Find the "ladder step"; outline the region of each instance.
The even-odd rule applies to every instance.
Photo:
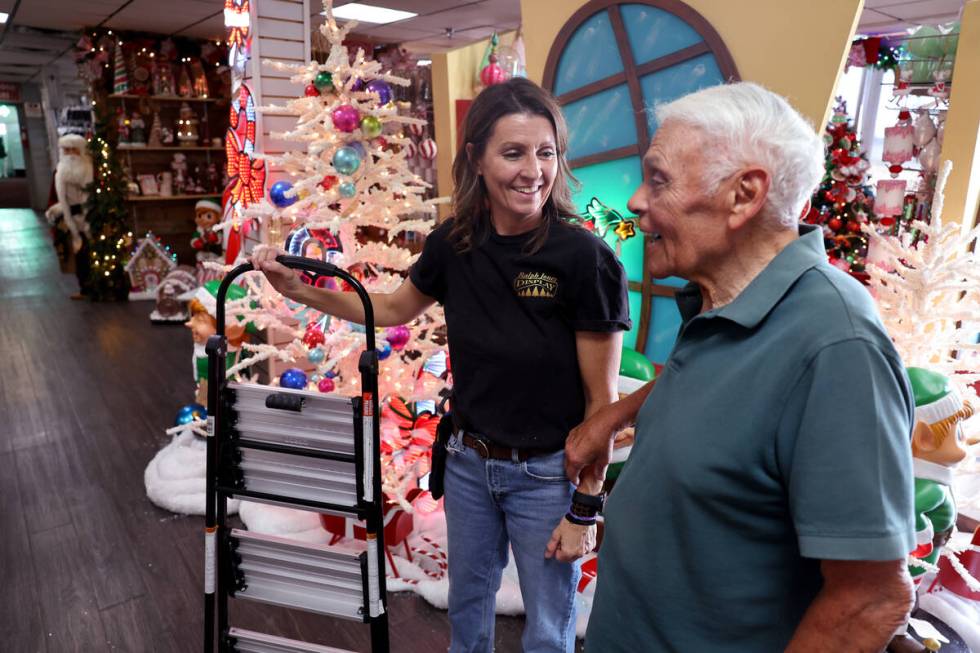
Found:
[[[353,455],[355,451],[354,410],[350,399],[315,392],[242,383],[229,383],[228,388],[234,392],[233,408],[237,414],[237,422],[235,428],[241,436],[265,442],[305,447],[318,450]],[[266,399],[271,395],[287,395],[301,398],[304,404],[299,412],[267,408]]]
[[[229,638],[233,641],[233,650],[239,653],[354,653],[345,649],[341,649],[284,638],[248,630],[231,627],[228,633]]]
[[[364,589],[362,578],[365,560],[363,546],[354,551],[325,545],[305,544],[283,538],[234,529],[230,535],[235,547],[234,565],[245,587],[235,592],[236,597],[350,619],[363,621]]]
[[[355,517],[363,520],[362,511],[351,506],[330,504],[321,501],[292,498],[286,498],[276,495],[267,494],[223,485],[218,485],[217,490],[228,498],[233,498],[271,505],[345,517]]]

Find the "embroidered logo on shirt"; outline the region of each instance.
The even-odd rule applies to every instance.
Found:
[[[520,272],[514,280],[514,287],[516,292],[519,297],[537,298],[541,297],[546,298],[555,298],[558,288],[558,281],[557,277],[538,272]]]

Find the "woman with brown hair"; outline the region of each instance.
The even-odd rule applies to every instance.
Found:
[[[622,331],[630,329],[625,273],[611,250],[599,239],[566,221],[576,214],[570,198],[566,126],[555,98],[529,80],[519,78],[485,89],[471,105],[454,165],[453,217],[432,231],[407,280],[392,294],[372,294],[378,327],[407,323],[436,301],[444,305],[454,377],[453,413],[457,430],[448,442],[444,485],[449,549],[449,612],[453,653],[492,651],[496,595],[511,545],[515,557],[527,619],[522,642],[525,653],[573,651],[575,624],[575,594],[580,572],[575,561],[595,546],[594,513],[605,470],[592,468],[581,475],[580,494],[564,475],[564,443],[570,430],[601,407],[615,400]],[[322,311],[358,323],[364,318],[357,296],[307,286],[274,259],[279,252],[266,247],[253,255],[253,263],[280,293]]]

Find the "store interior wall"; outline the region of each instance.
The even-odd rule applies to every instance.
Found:
[[[806,0],[689,0],[685,3],[704,17],[717,31],[732,55],[742,79],[757,82],[786,97],[819,130],[830,116],[836,84],[863,8],[863,0],[823,0],[817,3]],[[541,83],[548,54],[560,30],[568,19],[589,0],[521,0],[522,17],[527,53],[528,77]]]
[[[953,74],[941,156],[940,161],[952,161],[953,168],[946,185],[943,216],[946,221],[952,220],[961,221],[968,228],[976,224],[978,208],[980,204],[980,126],[980,0],[970,0],[964,6]]]
[[[457,137],[456,100],[472,99],[477,94],[474,87],[479,66],[489,43],[489,38],[465,47],[432,56],[432,86],[435,138],[439,146],[437,157],[437,180],[439,196],[450,196],[453,188],[452,165],[458,146]],[[516,36],[516,32],[507,32],[500,35],[500,44],[511,44]],[[446,217],[450,209],[449,205],[443,203],[439,208],[441,218]]]

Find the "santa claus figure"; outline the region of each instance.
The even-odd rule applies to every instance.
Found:
[[[70,233],[71,249],[75,257],[75,271],[79,284],[79,292],[71,297],[78,299],[88,294],[89,261],[88,246],[90,230],[86,217],[85,205],[88,198],[87,186],[93,182],[93,165],[88,154],[86,139],[79,135],[69,134],[59,138],[59,150],[60,154],[55,176],[55,188],[58,201],[47,210],[46,216],[50,223],[66,230]]]

